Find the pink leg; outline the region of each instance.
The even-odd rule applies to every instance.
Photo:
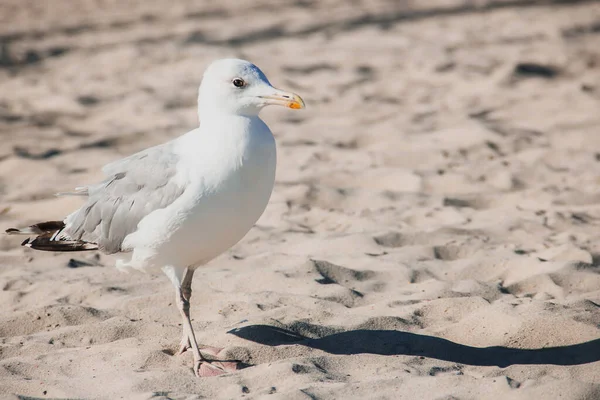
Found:
[[[238,369],[238,361],[221,361],[217,360],[213,361],[209,360],[203,356],[199,349],[191,323],[189,312],[190,308],[191,286],[194,271],[188,268],[185,272],[181,287],[176,288],[176,301],[182,317],[183,327],[183,335],[178,354],[181,354],[191,348],[194,359],[194,372],[198,377],[215,376],[234,371]],[[211,356],[217,357],[221,356],[222,349],[208,347],[203,349],[205,353]]]
[[[189,316],[189,304],[192,292],[192,288],[191,286],[194,270],[186,269],[181,285],[181,295],[188,304],[188,315],[182,315],[182,338],[180,342],[180,346],[177,355],[181,355],[191,348],[190,340],[188,335],[186,331],[186,321]]]

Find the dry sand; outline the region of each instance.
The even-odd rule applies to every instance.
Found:
[[[0,398],[207,399],[599,399],[600,393],[600,4],[596,2],[558,2],[438,0],[424,2],[354,1],[181,1],[3,0],[0,4],[0,216],[2,229],[43,219],[60,219],[81,202],[77,198],[54,198],[53,193],[98,180],[100,165],[186,132],[196,126],[196,90],[204,68],[213,59],[228,56],[244,57],[261,66],[275,85],[298,92],[307,100],[306,112],[267,109],[263,116],[276,134],[279,151],[277,183],[269,207],[257,225],[241,243],[196,273],[192,303],[193,324],[202,343],[226,347],[229,355],[252,365],[238,373],[198,380],[191,372],[191,355],[173,356],[181,330],[172,287],[165,277],[120,273],[113,268],[114,258],[95,254],[51,254],[23,249],[16,238],[0,236]]]

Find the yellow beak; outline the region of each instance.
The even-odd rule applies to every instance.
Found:
[[[293,109],[301,109],[305,108],[305,104],[302,98],[298,95],[293,93],[280,90],[274,89],[273,93],[268,95],[259,96],[266,101],[266,104],[273,105],[279,105],[287,107]]]

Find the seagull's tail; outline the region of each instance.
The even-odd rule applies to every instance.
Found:
[[[71,251],[79,251],[98,250],[97,244],[79,240],[73,240],[59,236],[65,225],[63,221],[48,221],[32,225],[26,228],[21,229],[11,228],[4,231],[8,234],[13,235],[37,235],[34,239],[28,238],[22,242],[22,246],[30,247],[37,250],[62,252]]]

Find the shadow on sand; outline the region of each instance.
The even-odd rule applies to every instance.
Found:
[[[264,325],[252,325],[228,331],[238,337],[261,344],[272,346],[296,344],[322,350],[331,354],[348,355],[365,353],[383,355],[397,355],[420,356],[475,366],[492,366],[505,367],[516,364],[536,364],[577,365],[600,361],[600,339],[573,345],[535,349],[517,349],[498,346],[481,348],[464,345],[441,338],[419,334],[390,330],[357,330],[334,333],[318,338],[308,338],[290,330]]]

